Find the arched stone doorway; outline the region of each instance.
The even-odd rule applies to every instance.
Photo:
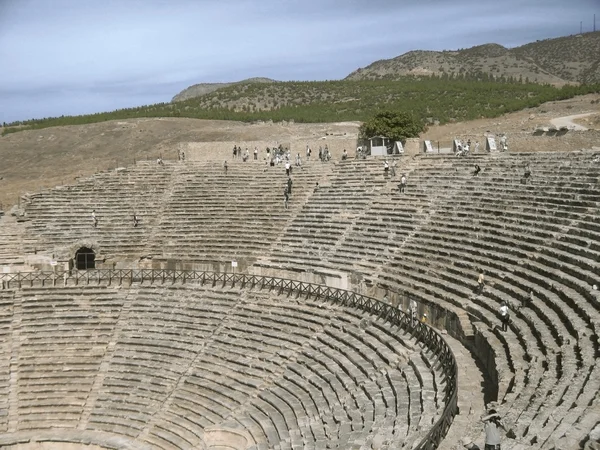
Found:
[[[95,252],[91,249],[87,247],[82,247],[76,251],[75,256],[75,268],[78,270],[82,270],[95,269],[95,256],[96,258]]]

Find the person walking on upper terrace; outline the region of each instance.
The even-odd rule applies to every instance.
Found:
[[[94,227],[97,227],[98,221],[98,219],[95,212],[95,209],[94,209],[91,214],[92,222]]]
[[[347,160],[348,156],[347,150],[345,149],[343,149],[342,160]]]
[[[399,192],[404,194],[407,181],[406,175],[404,174],[402,174],[399,185],[398,184]]]
[[[254,154],[254,160],[257,160],[258,158],[258,149],[255,145]]]
[[[237,147],[238,146],[234,145],[233,150],[233,159],[236,159],[238,151]]]

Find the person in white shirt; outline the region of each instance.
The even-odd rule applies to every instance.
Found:
[[[401,177],[400,184],[398,185],[399,191],[399,192],[404,194],[407,181],[406,175],[404,174],[403,173]]]
[[[499,309],[502,325],[502,331],[507,331],[508,327],[509,320],[510,318],[509,311],[508,307],[505,302],[503,302]]]
[[[500,428],[506,431],[505,425],[501,422],[500,417],[496,410],[491,409],[487,416],[482,417],[482,421],[484,422],[485,438],[485,450],[501,450],[501,441]]]

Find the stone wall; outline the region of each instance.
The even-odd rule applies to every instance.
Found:
[[[186,142],[180,143],[180,150],[185,152],[187,160],[200,160],[217,159],[221,158],[230,160],[233,155],[233,149],[234,145],[242,148],[244,152],[247,147],[250,154],[250,159],[253,159],[253,153],[255,146],[259,151],[259,160],[263,161],[266,157],[266,147],[274,148],[281,144],[284,148],[288,148],[293,156],[299,153],[304,161],[306,154],[306,150],[307,144],[312,150],[312,158],[317,158],[319,147],[325,148],[326,144],[334,160],[340,160],[344,149],[347,150],[349,157],[354,158],[356,149],[356,136],[346,135],[330,135],[322,138],[314,139],[287,139],[268,141],[229,141],[207,142]]]
[[[410,156],[415,155],[419,153],[423,146],[423,145],[419,138],[408,138],[405,143],[404,148],[405,154]]]

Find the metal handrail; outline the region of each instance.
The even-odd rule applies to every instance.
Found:
[[[441,335],[431,327],[417,320],[396,307],[367,296],[352,291],[289,279],[239,273],[227,273],[189,270],[145,269],[94,269],[84,271],[28,272],[6,273],[0,274],[0,288],[10,290],[12,285],[21,288],[25,285],[57,286],[62,281],[66,287],[70,282],[79,285],[126,283],[133,284],[134,282],[156,284],[193,282],[202,284],[226,285],[274,290],[278,290],[280,294],[285,292],[303,294],[308,298],[322,298],[341,305],[359,309],[382,318],[406,330],[435,354],[442,364],[446,385],[444,393],[445,408],[441,416],[418,445],[414,448],[418,450],[431,450],[436,449],[445,436],[457,413],[458,367],[452,351]]]

